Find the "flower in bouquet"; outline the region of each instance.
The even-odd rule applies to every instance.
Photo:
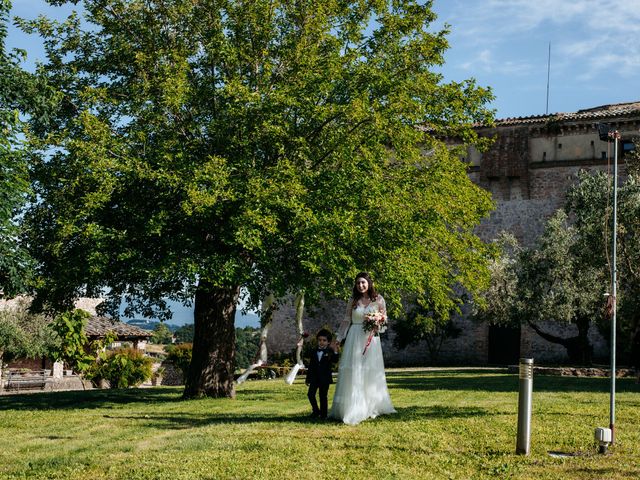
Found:
[[[385,314],[381,312],[377,311],[373,311],[366,314],[363,320],[363,328],[365,332],[369,332],[367,342],[363,351],[363,355],[365,354],[374,336],[378,336],[380,333],[385,331],[387,326],[387,318]]]
[[[381,312],[376,311],[374,312],[370,312],[365,315],[363,322],[363,328],[365,332],[370,332],[377,336],[382,330],[382,333],[387,325],[387,319],[385,315]]]

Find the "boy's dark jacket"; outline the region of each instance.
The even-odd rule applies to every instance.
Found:
[[[311,353],[306,375],[306,384],[309,385],[314,384],[319,386],[322,385],[328,385],[333,383],[332,372],[332,364],[338,362],[339,354],[335,352],[328,346],[324,351],[320,361],[318,360],[317,349],[314,349]]]

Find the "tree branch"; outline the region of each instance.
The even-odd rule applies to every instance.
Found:
[[[552,343],[560,344],[566,348],[569,343],[569,339],[558,337],[543,331],[534,323],[530,320],[527,320],[527,324],[540,336],[544,339]]]

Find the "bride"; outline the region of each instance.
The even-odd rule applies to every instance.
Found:
[[[386,316],[386,306],[383,297],[377,294],[372,281],[368,273],[362,272],[356,276],[352,299],[348,302],[345,320],[341,324],[338,331],[336,341],[339,342],[347,336],[340,359],[337,383],[329,417],[342,421],[347,424],[354,425],[364,420],[383,414],[395,413],[387,388],[381,345],[379,336],[373,336],[370,345],[366,347],[370,332],[365,331],[362,324],[367,314],[378,312]]]

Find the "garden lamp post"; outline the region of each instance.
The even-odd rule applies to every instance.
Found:
[[[620,137],[619,132],[610,128],[608,124],[598,124],[598,131],[600,140],[614,143],[613,193],[613,214],[611,264],[611,293],[608,299],[609,312],[611,317],[610,389],[610,425],[611,435],[610,444],[613,445],[615,441],[615,394],[616,372],[616,331],[617,309],[617,203],[618,177],[618,148]]]

